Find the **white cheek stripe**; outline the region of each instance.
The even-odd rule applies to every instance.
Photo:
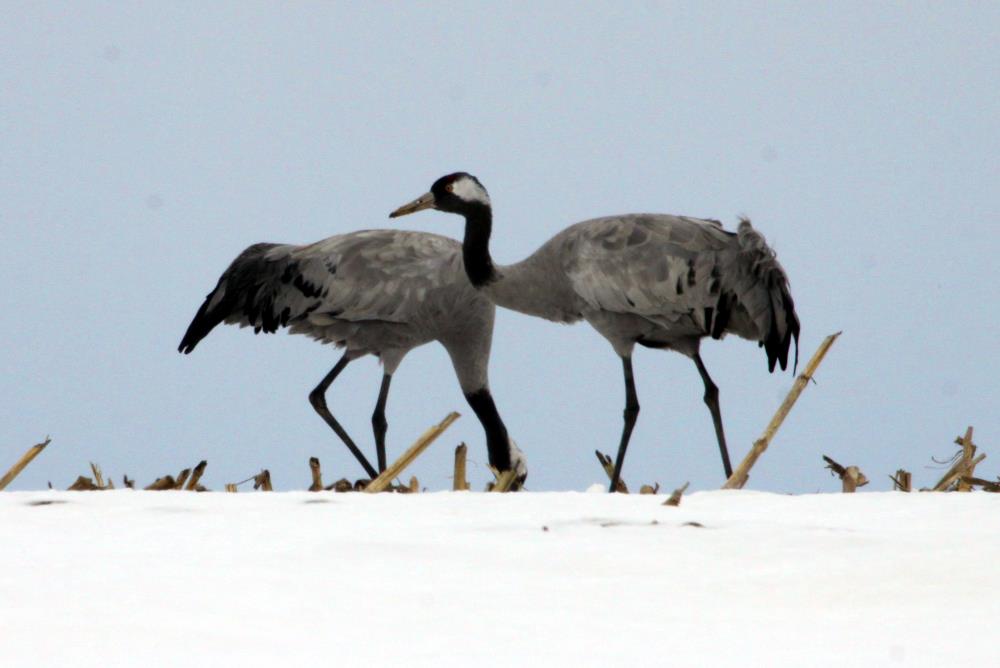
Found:
[[[465,201],[473,202],[477,202],[488,205],[491,203],[488,195],[484,189],[475,181],[467,177],[463,177],[453,183],[452,190],[453,194]]]

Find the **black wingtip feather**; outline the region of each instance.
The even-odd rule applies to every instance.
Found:
[[[200,341],[212,331],[224,318],[225,309],[219,308],[214,309],[212,313],[208,313],[208,307],[215,293],[214,289],[213,292],[206,296],[205,300],[188,327],[178,347],[178,351],[184,354],[188,354],[192,352]]]
[[[771,328],[766,345],[769,362],[769,370],[773,373],[776,359],[782,371],[787,369],[788,355],[793,341],[795,348],[793,367],[793,375],[797,373],[798,357],[798,345],[800,330],[800,324],[796,313],[793,300],[787,288],[781,290],[781,307],[784,312],[784,318],[786,322],[786,328],[783,336],[779,337],[775,313],[772,310],[772,321]]]
[[[795,349],[793,368],[793,375],[797,375],[798,355],[798,345],[800,329],[800,325],[795,308],[794,302],[786,286],[782,293],[787,329],[783,343],[783,353],[782,370],[786,369],[789,348],[792,341],[794,341]]]
[[[763,238],[752,226],[748,218],[742,217],[736,234],[740,251],[739,256],[744,268],[744,283],[749,278],[753,290],[765,290],[768,294],[770,314],[767,323],[759,322],[755,332],[759,345],[766,350],[769,371],[773,373],[778,364],[782,371],[786,370],[791,342],[795,342],[795,351],[793,373],[797,372],[798,356],[798,343],[800,326],[790,292],[787,277],[776,259],[776,255]]]
[[[793,368],[793,375],[797,375],[797,368],[799,360],[799,345],[800,323],[794,310],[794,306],[791,302],[791,298],[789,295],[788,300],[790,305],[789,314],[789,329],[791,337],[794,341],[795,350]]]
[[[786,370],[790,349],[793,342],[795,346],[793,369],[793,374],[797,374],[798,356],[798,344],[800,329],[800,324],[795,309],[794,302],[786,285],[781,289],[779,302],[772,304],[770,327],[765,340],[760,342],[765,348],[767,354],[769,371],[773,373],[777,365],[782,371]],[[779,333],[777,311],[779,307],[783,312],[786,327],[784,333]]]
[[[214,290],[208,294],[189,326],[178,347],[178,351],[185,354],[192,352],[199,342],[218,325],[238,311],[245,317],[245,323],[254,325],[256,331],[274,332],[292,316],[289,310],[288,315],[274,313],[273,298],[262,298],[258,296],[263,287],[257,282],[268,251],[276,247],[274,243],[258,243],[250,246],[236,257],[220,278]],[[285,270],[287,275],[281,275],[279,280],[287,282],[293,279],[294,267]]]

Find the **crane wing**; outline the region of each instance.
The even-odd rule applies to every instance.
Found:
[[[570,261],[566,271],[577,294],[593,308],[615,312],[636,314],[652,320],[673,324],[691,317],[704,326],[704,309],[715,305],[719,298],[721,287],[719,268],[727,253],[733,254],[733,234],[723,230],[719,222],[678,216],[637,214],[586,221],[567,229],[569,236],[562,242],[572,244],[574,251],[563,255]]]
[[[456,241],[434,234],[397,230],[373,230],[334,236],[306,246],[267,244],[255,244],[239,255],[221,277],[215,289],[207,296],[180,345],[180,350],[187,353],[220,322],[251,326],[257,331],[274,332],[280,327],[308,318],[318,324],[327,324],[333,320],[407,322],[421,305],[428,293],[461,277],[461,245]]]
[[[726,232],[717,221],[665,215],[633,215],[587,221],[568,228],[562,254],[573,289],[593,309],[638,315],[659,324],[677,336],[710,336],[720,339],[727,331],[757,342],[767,350],[770,371],[778,364],[785,369],[791,342],[797,344],[800,327],[785,272],[761,234],[744,218],[736,233]]]

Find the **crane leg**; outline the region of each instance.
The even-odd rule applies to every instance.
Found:
[[[489,389],[484,387],[476,391],[465,394],[466,400],[480,421],[485,432],[490,465],[501,472],[513,468],[514,464],[511,460],[511,449],[509,436],[505,426],[499,414]]]
[[[385,441],[388,425],[385,415],[385,407],[392,377],[391,374],[384,374],[377,403],[371,419],[375,439],[379,473],[383,472],[387,466],[385,447]]]
[[[345,353],[333,368],[309,394],[309,401],[316,411],[344,443],[372,479],[377,478],[377,473],[370,463],[339,423],[330,412],[326,404],[325,393],[335,379],[351,360],[348,353]]]
[[[610,485],[609,492],[613,492],[617,490],[626,450],[640,409],[635,388],[631,358],[630,356],[623,356],[622,359],[626,393],[626,402],[623,414],[624,424],[612,478]]]
[[[703,381],[705,388],[704,400],[711,413],[723,463],[725,474],[727,479],[733,474],[725,438],[718,398],[718,388],[712,380],[699,354],[696,353],[693,358]]]

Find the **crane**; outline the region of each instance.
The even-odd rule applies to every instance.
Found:
[[[567,227],[522,261],[508,266],[495,266],[488,249],[492,230],[492,209],[488,192],[477,178],[463,171],[438,178],[429,192],[390,213],[391,219],[429,208],[461,215],[465,220],[463,247],[464,267],[470,283],[497,305],[564,324],[584,320],[609,341],[622,363],[626,394],[623,424],[610,489],[617,489],[627,447],[640,409],[633,376],[632,355],[635,345],[676,351],[693,359],[704,385],[704,399],[711,415],[727,479],[732,472],[721,416],[717,389],[699,353],[702,338],[720,339],[729,333],[757,342],[766,351],[769,371],[786,368],[791,341],[795,340],[797,362],[799,323],[785,272],[761,234],[744,218],[735,233],[723,229],[720,221],[662,214],[629,214],[587,220]]]
[[[328,388],[350,362],[369,353],[378,357],[383,367],[383,376],[372,420],[379,472],[385,469],[386,404],[392,376],[409,350],[434,340],[442,344],[449,355],[464,396],[484,428],[490,463],[499,471],[515,469],[519,485],[527,475],[525,458],[505,428],[489,389],[488,372],[495,306],[465,279],[459,241],[435,234],[400,230],[367,230],[333,236],[308,245],[261,243],[250,246],[232,261],[195,315],[178,347],[180,352],[189,354],[214,327],[223,322],[253,328],[255,333],[274,333],[280,328],[346,349],[341,358],[308,396],[312,407],[338,436],[373,479],[378,473],[330,411],[325,396]]]

